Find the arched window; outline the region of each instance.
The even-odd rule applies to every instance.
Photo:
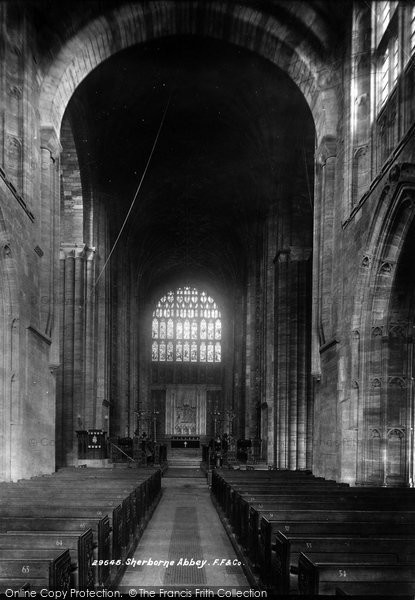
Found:
[[[153,313],[152,324],[152,361],[156,362],[207,363],[221,363],[221,340],[222,334],[221,313],[214,299],[205,292],[187,286],[174,291],[170,291],[159,300]]]

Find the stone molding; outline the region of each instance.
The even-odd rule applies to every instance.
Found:
[[[95,256],[96,249],[85,244],[71,244],[63,243],[60,247],[60,259],[63,260],[70,258],[78,258],[88,260],[93,260]]]
[[[312,251],[311,247],[289,246],[289,247],[279,250],[276,255],[274,259],[274,264],[278,263],[289,262],[306,262],[311,256]]]

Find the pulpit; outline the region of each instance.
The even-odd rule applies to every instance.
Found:
[[[92,429],[88,430],[83,430],[77,431],[78,443],[78,460],[87,460],[106,459],[106,439],[105,441],[106,432],[99,429]]]

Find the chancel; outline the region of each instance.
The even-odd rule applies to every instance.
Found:
[[[415,110],[415,3],[410,1],[330,0],[169,0],[82,0],[6,0],[0,3],[0,498],[0,593],[50,591],[179,593],[260,597],[266,594],[415,596],[414,396]]]

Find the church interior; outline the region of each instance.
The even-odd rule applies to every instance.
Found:
[[[302,595],[313,597],[329,595],[413,597],[415,593],[415,415],[414,370],[415,289],[413,279],[415,244],[415,2],[407,0],[153,0],[6,0],[0,3],[0,399],[0,591],[14,597],[49,590],[52,598],[59,593],[146,596],[154,591],[166,597],[256,597]]]

